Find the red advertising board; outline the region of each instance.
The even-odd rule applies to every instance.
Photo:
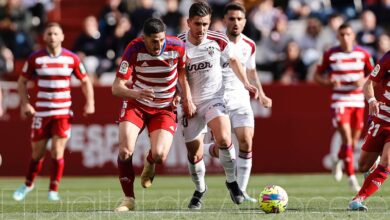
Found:
[[[273,109],[263,109],[254,99],[252,102],[256,117],[253,157],[253,173],[286,172],[319,172],[326,171],[329,165],[331,156],[335,154],[335,149],[331,150],[331,141],[334,131],[331,125],[330,118],[329,99],[330,91],[326,88],[308,84],[293,86],[285,86],[275,85],[263,86],[267,93],[273,100]],[[84,99],[80,88],[76,87],[72,89],[73,105],[75,116],[72,122],[72,138],[68,141],[65,156],[65,175],[113,175],[117,173],[116,162],[118,147],[118,129],[116,122],[121,104],[121,100],[112,96],[110,87],[95,87],[96,114],[85,119],[81,115]],[[18,106],[20,101],[15,90],[15,84],[3,84],[5,115],[0,118],[0,128],[1,134],[0,151],[2,158],[2,164],[0,168],[0,176],[24,175],[31,155],[29,139],[30,131],[30,120],[21,120]],[[188,174],[186,149],[179,129],[177,133],[166,163],[157,167],[159,174]],[[138,173],[142,170],[144,154],[149,148],[147,134],[142,134],[138,140],[133,160]],[[219,173],[223,171],[217,159],[206,159],[207,173]],[[43,174],[47,174],[50,166],[47,159],[44,166]],[[333,141],[333,145],[337,145],[337,137]]]

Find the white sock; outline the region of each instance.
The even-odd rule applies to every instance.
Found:
[[[239,186],[241,190],[245,192],[249,181],[251,171],[252,163],[252,158],[243,158],[239,156],[237,159],[237,181]],[[241,155],[241,152],[240,153]]]
[[[214,151],[215,146],[216,147],[215,143],[211,142],[211,143],[204,144],[203,147],[204,151],[204,155],[206,155],[211,158],[214,157],[218,158],[218,156],[213,152],[214,153],[210,153],[210,150]]]
[[[232,143],[231,146],[230,145],[229,149],[219,149],[219,158],[222,165],[224,169],[226,177],[227,182],[230,183],[236,181],[236,175],[235,173],[236,169],[236,165],[235,158],[236,158],[234,145]]]
[[[202,158],[201,160],[194,164],[190,162],[188,162],[189,171],[193,182],[194,182],[196,190],[196,191],[203,192],[204,192],[206,188],[205,179],[205,174],[206,170],[204,161]]]

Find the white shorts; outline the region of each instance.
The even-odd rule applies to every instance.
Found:
[[[233,128],[244,127],[254,127],[254,116],[250,101],[250,98],[248,93],[234,93],[230,92],[232,93],[225,93],[225,101],[227,109],[229,113],[230,121],[231,119],[231,124]]]
[[[183,134],[186,143],[195,140],[198,136],[207,132],[207,123],[213,119],[220,116],[228,116],[226,106],[224,100],[221,98],[215,98],[217,99],[212,99],[196,106],[197,110],[196,114],[192,118],[188,119],[184,117],[182,118]]]

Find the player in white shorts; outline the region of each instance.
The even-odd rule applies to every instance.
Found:
[[[246,192],[252,165],[252,141],[254,133],[254,117],[250,102],[250,95],[228,65],[223,68],[223,78],[225,89],[224,95],[231,122],[239,144],[239,151],[237,161],[237,181],[240,188],[244,193],[245,201],[256,202],[257,200],[249,196]],[[231,43],[232,50],[235,51],[236,55],[246,68],[249,80],[259,89],[259,100],[262,105],[267,108],[272,107],[272,100],[266,96],[263,90],[256,71],[255,54],[256,47],[254,42],[241,33],[246,23],[245,14],[245,9],[240,3],[228,3],[224,9],[224,22],[227,29],[226,33]],[[210,156],[218,157],[218,153],[215,143],[204,144],[204,153]]]
[[[186,43],[187,63],[187,75],[192,97],[187,96],[183,101],[184,107],[193,106],[194,114],[190,114],[183,118],[183,131],[187,149],[188,150],[189,170],[196,189],[188,206],[191,209],[200,209],[202,205],[202,197],[207,189],[204,178],[205,174],[205,165],[203,159],[203,139],[208,127],[214,132],[215,142],[219,149],[219,157],[226,174],[226,185],[234,203],[239,204],[243,202],[244,198],[236,180],[235,150],[231,140],[230,122],[223,97],[224,91],[222,75],[222,65],[228,63],[234,69],[238,76],[245,86],[244,87],[252,92],[257,96],[257,89],[248,82],[245,72],[237,58],[233,56],[229,46],[229,42],[227,38],[224,34],[208,30],[211,18],[211,9],[206,2],[201,1],[193,4],[189,11],[189,18],[187,22],[190,29],[178,37]]]

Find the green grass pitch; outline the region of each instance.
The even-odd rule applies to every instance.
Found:
[[[187,206],[193,192],[194,187],[189,176],[157,176],[151,188],[147,189],[141,188],[139,178],[136,178],[135,185],[137,207],[136,211],[124,213],[116,213],[112,210],[119,204],[122,194],[117,177],[63,177],[60,187],[61,202],[48,202],[47,197],[48,177],[39,177],[36,183],[36,187],[23,202],[15,202],[12,198],[12,193],[22,182],[23,178],[15,178],[1,177],[0,184],[1,189],[0,200],[0,219],[8,220],[13,219],[102,219],[143,219],[147,220],[158,219],[177,219],[202,220],[211,219],[215,220],[238,219],[319,219],[390,219],[390,189],[384,184],[381,190],[367,201],[369,211],[365,213],[347,211],[347,205],[354,193],[349,190],[345,177],[341,182],[335,182],[330,174],[309,174],[307,175],[260,175],[252,176],[248,189],[249,194],[256,197],[267,184],[276,184],[282,186],[287,192],[289,196],[289,202],[287,211],[280,214],[265,214],[259,209],[257,204],[251,204],[245,203],[238,206],[233,204],[224,183],[224,176],[206,176],[206,180],[209,190],[204,199],[204,208],[200,211],[188,211]]]

